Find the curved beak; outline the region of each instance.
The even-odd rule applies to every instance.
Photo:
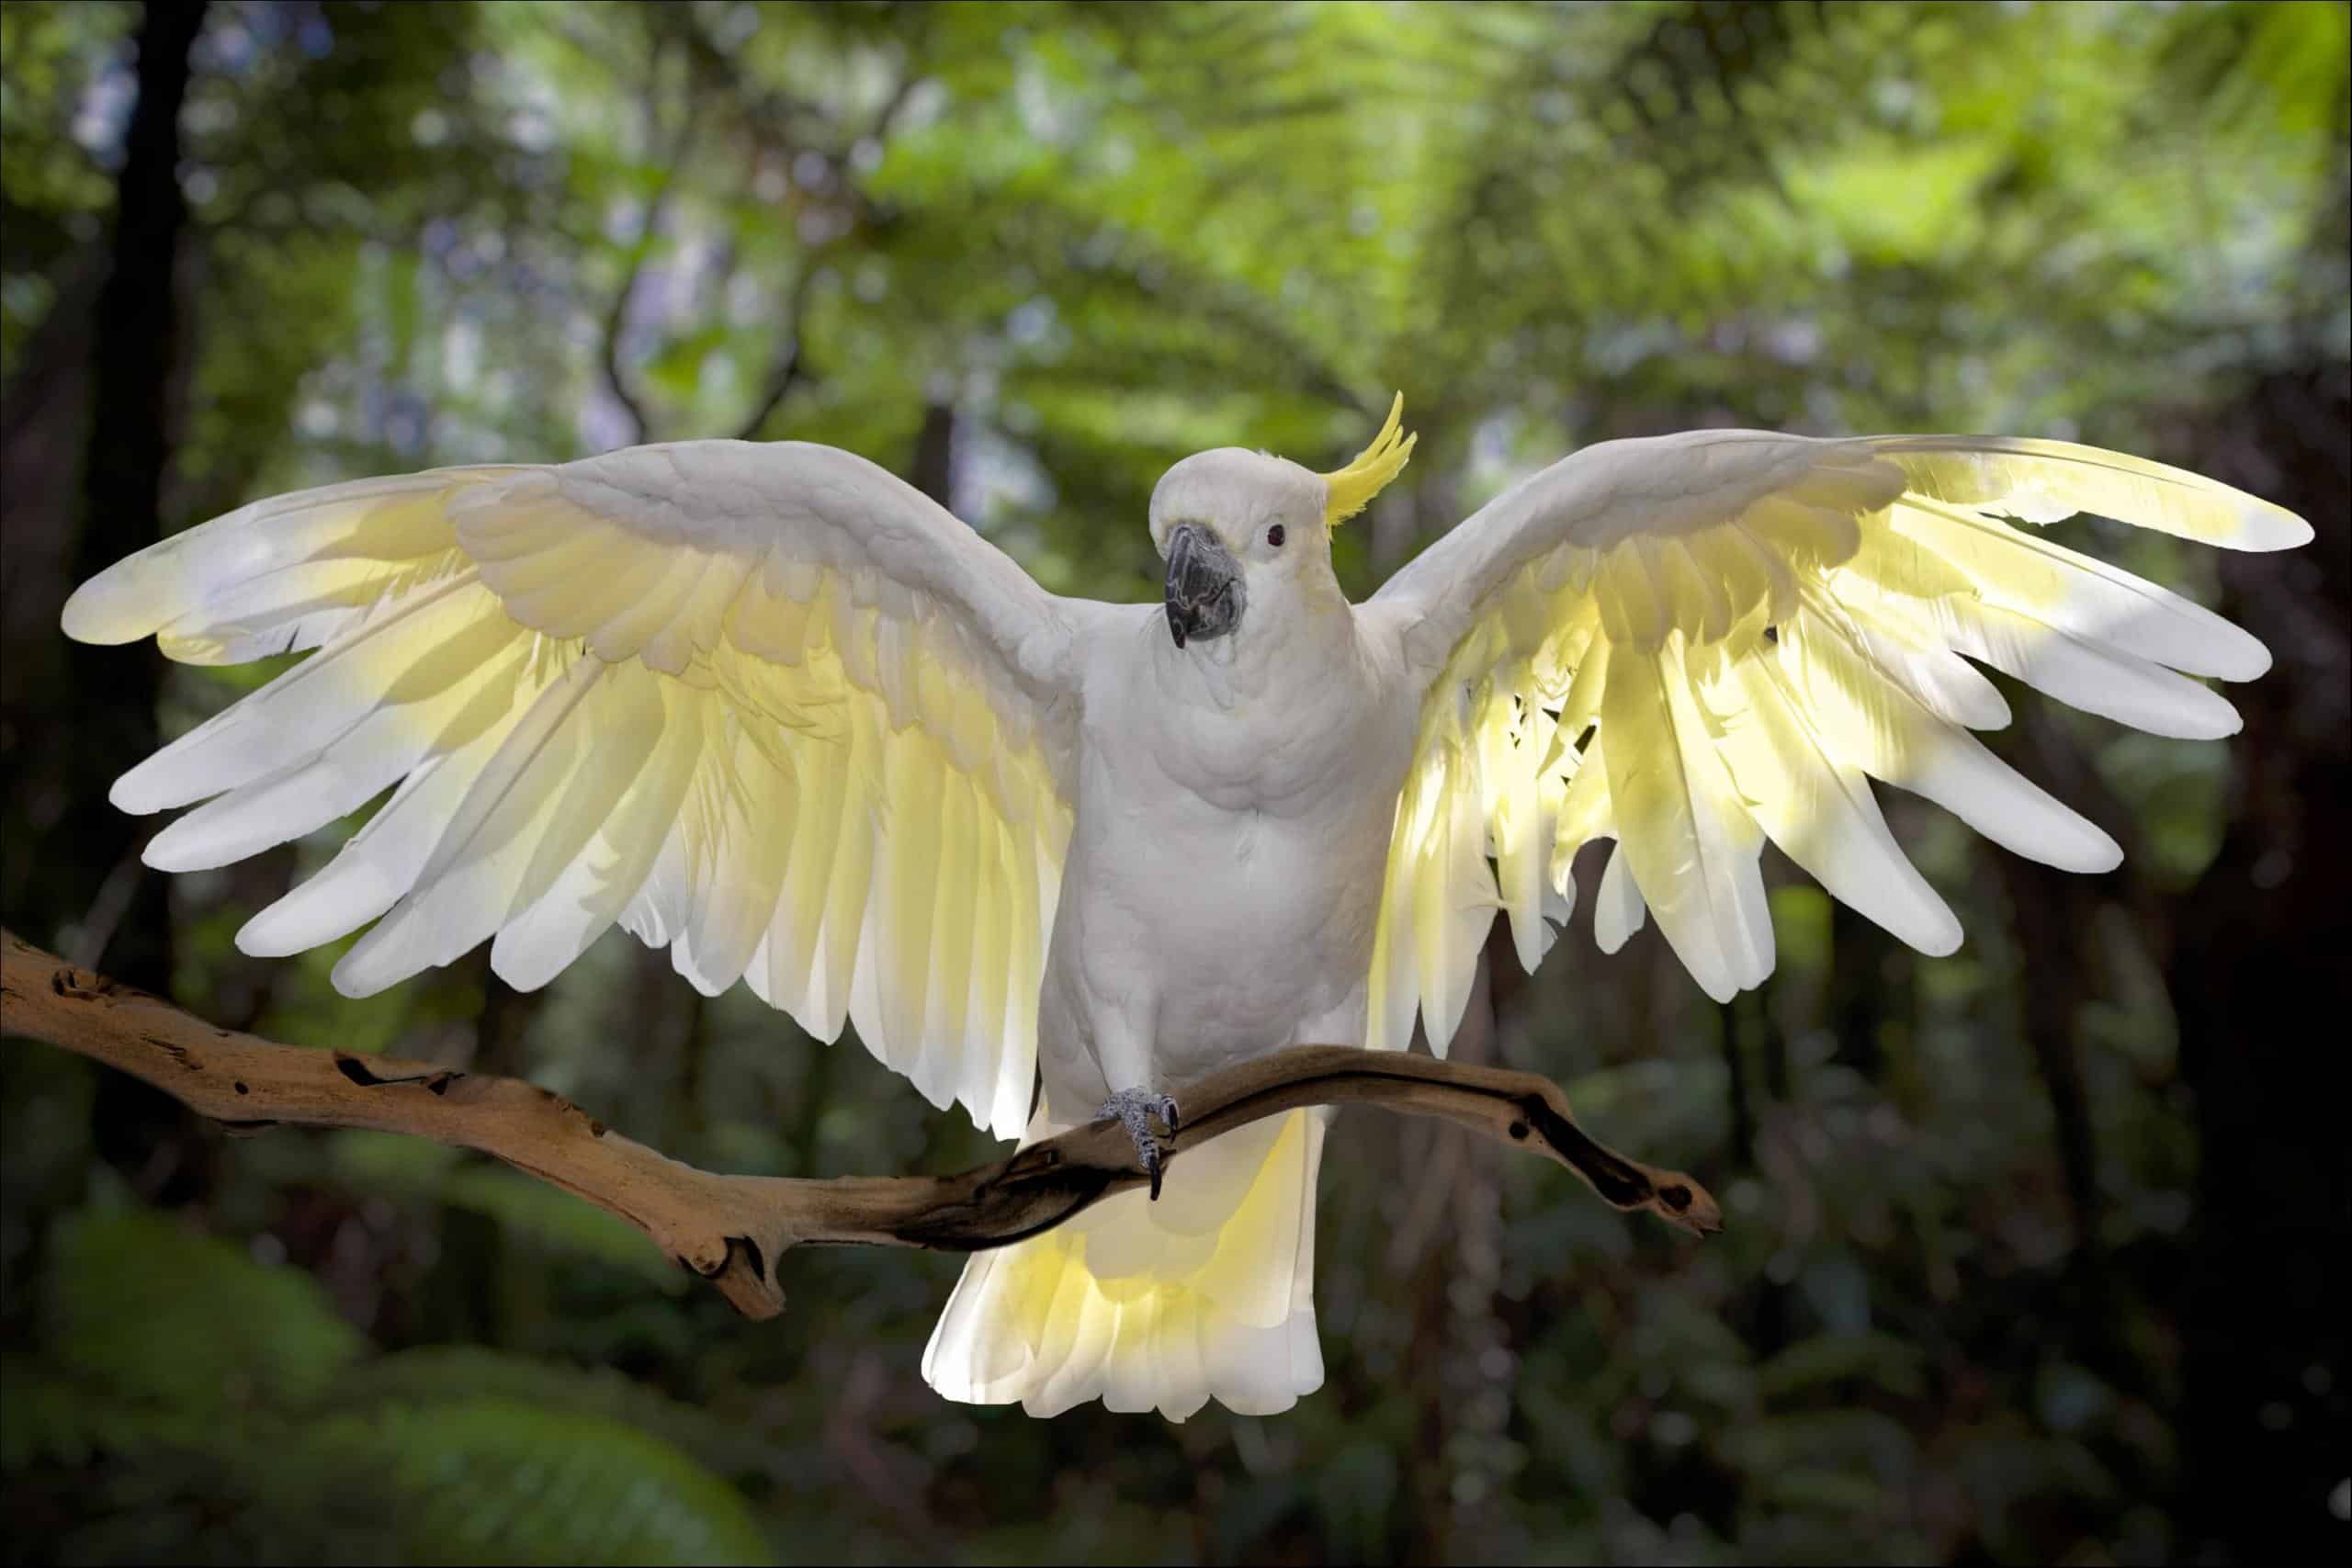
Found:
[[[1170,533],[1165,592],[1166,612],[1174,643],[1180,649],[1193,640],[1206,640],[1230,633],[1242,616],[1244,598],[1240,567],[1212,531],[1194,524],[1181,524]]]

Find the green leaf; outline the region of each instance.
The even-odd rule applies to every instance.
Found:
[[[48,1345],[60,1361],[94,1382],[153,1404],[198,1416],[220,1415],[265,1402],[306,1399],[324,1387],[364,1347],[361,1334],[338,1316],[319,1283],[296,1269],[257,1262],[240,1248],[145,1210],[85,1210],[62,1218],[54,1234],[44,1303]]]
[[[514,1235],[626,1270],[673,1293],[684,1289],[687,1279],[643,1234],[608,1212],[507,1168],[441,1145],[394,1134],[346,1130],[329,1138],[334,1170],[356,1191],[425,1199],[493,1218]]]
[[[1885,1334],[1868,1332],[1850,1334],[1823,1334],[1801,1342],[1764,1363],[1758,1371],[1758,1388],[1767,1398],[1781,1399],[1856,1380],[1903,1395],[1915,1395],[1923,1390],[1919,1348]]]
[[[397,1505],[397,1529],[406,1557],[420,1562],[756,1563],[777,1559],[741,1495],[672,1445],[608,1417],[547,1408],[508,1396],[471,1395],[412,1404],[393,1404],[329,1417],[306,1432],[303,1441],[324,1455],[366,1465]]]
[[[447,1397],[451,1391],[515,1402],[548,1411],[578,1413],[624,1423],[687,1451],[706,1465],[732,1474],[758,1470],[767,1462],[772,1451],[757,1435],[714,1413],[680,1402],[611,1369],[569,1365],[471,1346],[419,1348],[379,1358],[352,1368],[334,1382],[323,1404],[337,1413],[350,1414],[372,1405],[424,1403]]]

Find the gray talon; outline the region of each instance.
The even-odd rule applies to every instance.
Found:
[[[1135,1143],[1138,1162],[1148,1177],[1150,1197],[1155,1201],[1160,1194],[1164,1156],[1149,1123],[1155,1115],[1171,1136],[1180,1129],[1176,1102],[1168,1095],[1139,1089],[1118,1091],[1105,1100],[1095,1114],[1098,1121],[1114,1120],[1120,1122]]]

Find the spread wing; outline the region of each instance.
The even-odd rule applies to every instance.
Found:
[[[940,1106],[960,1100],[981,1126],[1017,1136],[1030,1111],[1038,984],[1070,824],[1071,728],[1064,694],[1079,603],[1056,598],[950,513],[877,467],[832,447],[711,441],[638,447],[562,466],[456,468],[328,487],[262,502],[152,546],[87,582],[66,605],[64,629],[81,640],[118,644],[153,634],[173,659],[224,664],[300,649],[311,657],[123,775],[111,798],[135,813],[207,802],[154,836],[145,859],[170,871],[225,864],[322,827],[391,788],[390,797],[323,871],[254,918],[237,940],[251,953],[290,954],[377,922],[334,968],[339,989],[366,996],[492,939],[492,967],[518,988],[544,985],[615,921],[672,953],[676,970],[714,996],[738,980],[828,1041],[852,1018],[865,1045]]]
[[[1366,606],[1401,636],[1408,670],[1428,682],[1416,759],[1397,814],[1373,963],[1371,1043],[1402,1047],[1419,1005],[1433,1043],[1450,1041],[1469,991],[1476,953],[1498,906],[1510,913],[1519,958],[1532,971],[1571,907],[1570,859],[1589,840],[1615,840],[1597,897],[1596,935],[1612,952],[1650,913],[1702,987],[1720,1000],[1762,981],[1775,960],[1758,861],[1768,837],[1837,897],[1925,953],[1958,946],[1959,922],[1888,834],[1870,779],[1923,794],[2007,849],[2068,870],[2100,871],[2121,858],[2108,835],[2015,773],[1969,734],[2007,723],[2008,707],[1972,659],[2078,707],[2162,735],[2211,739],[2239,727],[2230,703],[2192,676],[2250,680],[2269,656],[2251,635],[2167,591],[2036,536],[2032,525],[2086,512],[2233,549],[2288,548],[2312,537],[2293,513],[2181,470],[2071,444],[1961,435],[1820,440],[1747,431],[1709,431],[1602,445],[1574,455],[1501,496],[1402,570]]]

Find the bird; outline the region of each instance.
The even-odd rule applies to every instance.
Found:
[[[229,864],[381,802],[329,862],[236,933],[246,953],[287,956],[366,931],[333,967],[337,988],[365,997],[490,942],[491,967],[516,988],[543,987],[616,924],[657,948],[706,996],[741,984],[828,1043],[845,1029],[931,1100],[1007,1139],[1116,1118],[1150,1177],[1053,1230],[968,1259],[922,1358],[940,1394],[1050,1416],[1087,1401],[1182,1421],[1213,1400],[1247,1415],[1284,1411],[1323,1380],[1313,1292],[1317,1185],[1328,1111],[1286,1111],[1163,1159],[1186,1083],[1302,1043],[1448,1048],[1496,919],[1532,972],[1572,912],[1577,851],[1607,840],[1591,929],[1611,953],[1650,919],[1703,992],[1720,1000],[1763,982],[1775,960],[1760,859],[1767,840],[1831,894],[1925,954],[1953,953],[1962,927],[1890,833],[1875,785],[1921,795],[2007,850],[2077,873],[2117,864],[2118,844],[1976,740],[2012,716],[1987,668],[2080,709],[2165,737],[2220,738],[2239,719],[2209,681],[2249,681],[2269,664],[2258,639],[2191,601],[2045,537],[2041,525],[2086,512],[2214,547],[2280,550],[2312,536],[2294,513],[2182,469],[2059,440],[1959,435],[1836,437],[1718,428],[1591,445],[1520,479],[1354,603],[1333,572],[1331,539],[1412,457],[1399,394],[1372,443],[1335,471],[1238,446],[1185,456],[1157,480],[1146,522],[1165,578],[1159,603],[1109,604],[1050,593],[980,533],[874,462],[824,445],[704,440],[633,446],[560,464],[460,467],[336,484],[260,501],[152,545],[90,579],[63,607],[66,634],[209,666],[309,654],[128,771],[109,798],[133,814],[195,806],[147,840],[146,863],[174,873]]]

